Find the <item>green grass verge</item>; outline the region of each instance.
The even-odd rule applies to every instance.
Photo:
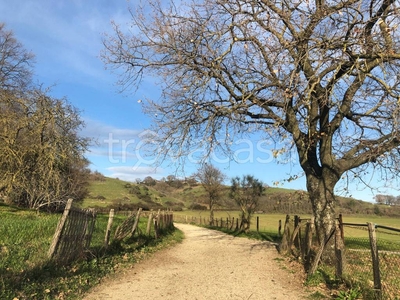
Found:
[[[99,214],[96,220],[96,226],[91,245],[86,259],[75,262],[67,266],[54,265],[47,258],[47,253],[59,219],[61,215],[40,214],[30,211],[22,210],[0,204],[0,299],[80,299],[84,293],[100,282],[102,278],[111,274],[142,259],[153,252],[179,242],[183,239],[183,234],[178,230],[163,233],[162,238],[155,240],[154,238],[142,235],[116,243],[111,243],[106,253],[103,248],[105,232],[108,216]],[[141,232],[145,232],[148,220],[142,217],[139,226]],[[114,219],[114,230],[126,217],[117,215]]]

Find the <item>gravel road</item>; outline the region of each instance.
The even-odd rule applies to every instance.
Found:
[[[220,232],[186,224],[175,224],[175,226],[184,232],[185,238],[183,242],[173,247],[157,252],[149,258],[134,265],[132,269],[126,270],[123,274],[106,280],[90,292],[84,299],[89,300],[120,299],[172,299],[176,300],[187,299],[211,299],[215,300],[232,299],[276,299],[281,300],[306,299],[307,293],[301,283],[301,277],[284,268],[278,257],[274,244],[243,238],[230,236]]]

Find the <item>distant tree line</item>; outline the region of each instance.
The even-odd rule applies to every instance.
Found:
[[[200,183],[196,180],[195,176],[187,177],[183,178],[183,179],[179,178],[174,175],[169,175],[166,177],[161,178],[163,179],[157,180],[150,176],[146,176],[143,180],[139,178],[136,179],[136,183],[139,184],[143,184],[149,186],[155,186],[155,185],[160,183],[164,183],[171,187],[177,188],[181,188],[186,184],[193,186],[197,185]]]
[[[399,196],[387,195],[381,194],[377,194],[374,198],[377,204],[394,205],[400,205],[400,194]]]

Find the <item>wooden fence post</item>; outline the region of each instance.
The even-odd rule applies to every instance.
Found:
[[[377,299],[381,299],[381,280],[380,275],[379,260],[377,244],[376,237],[375,225],[369,221],[368,226],[369,235],[371,250],[373,268],[374,286],[374,287],[376,298]]]
[[[343,219],[342,214],[339,214],[339,226],[341,234],[342,241],[344,242],[344,232]]]
[[[340,229],[340,220],[336,220],[335,223],[335,246],[336,266],[336,278],[337,278],[341,279],[343,274],[344,258],[344,244],[342,238],[342,233]]]
[[[160,227],[162,230],[165,229],[165,211],[161,211],[161,217],[160,221],[161,221]]]
[[[298,243],[294,243],[296,242],[296,237],[298,238],[297,240],[299,241],[300,233],[300,229],[301,223],[300,223],[301,221],[299,216],[295,215],[294,218],[294,230],[292,234],[289,245],[289,249],[291,249],[293,245],[300,248],[301,247],[299,242]]]
[[[305,268],[307,272],[309,271],[311,264],[311,254],[312,243],[314,228],[314,217],[312,217],[307,223],[306,231],[305,244]]]
[[[73,199],[68,199],[66,206],[64,210],[63,215],[58,224],[51,244],[49,249],[48,256],[50,260],[53,256],[55,252],[59,242],[61,234],[68,216],[70,209],[72,205]]]
[[[104,247],[107,248],[109,244],[110,237],[112,224],[113,224],[114,213],[114,209],[111,209],[109,215],[109,217],[106,232],[104,244]]]
[[[157,216],[153,219],[154,225],[155,239],[158,239],[158,216]]]
[[[153,217],[153,212],[151,212],[148,218],[147,226],[146,231],[146,235],[150,235],[151,228],[151,224]]]
[[[166,228],[169,229],[172,227],[172,217],[173,215],[171,211],[167,210],[166,213]],[[200,218],[200,225],[201,223],[201,216]]]
[[[290,239],[290,232],[289,225],[290,217],[288,214],[286,217],[284,228],[283,236],[281,242],[281,243],[279,246],[279,251],[280,253],[288,251],[289,242],[288,242]]]
[[[131,232],[131,236],[133,236],[137,228],[140,216],[142,209],[143,208],[139,208],[137,212],[136,216]]]
[[[256,219],[256,229],[258,233],[259,231],[259,216],[257,216]]]
[[[283,221],[279,220],[278,231],[278,235],[280,238],[281,234],[282,222]]]

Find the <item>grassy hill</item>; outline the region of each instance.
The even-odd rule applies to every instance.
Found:
[[[179,181],[175,182],[155,181],[150,184],[146,184],[142,183],[138,184],[101,176],[91,180],[89,188],[89,194],[80,205],[84,208],[92,207],[101,210],[108,210],[112,208],[119,210],[132,210],[140,207],[146,210],[166,209],[167,208],[177,211],[181,210],[200,209],[207,209],[207,195],[202,187],[199,183]],[[306,191],[269,187],[261,200],[259,210],[260,212],[273,213],[298,214],[311,213],[311,207],[308,195]],[[337,213],[349,214],[380,215],[400,216],[400,207],[390,207],[383,205],[377,205],[372,203],[359,200],[353,198],[337,197],[336,209]],[[236,205],[229,197],[229,187],[225,187],[224,194],[217,209],[230,210],[238,209]]]

